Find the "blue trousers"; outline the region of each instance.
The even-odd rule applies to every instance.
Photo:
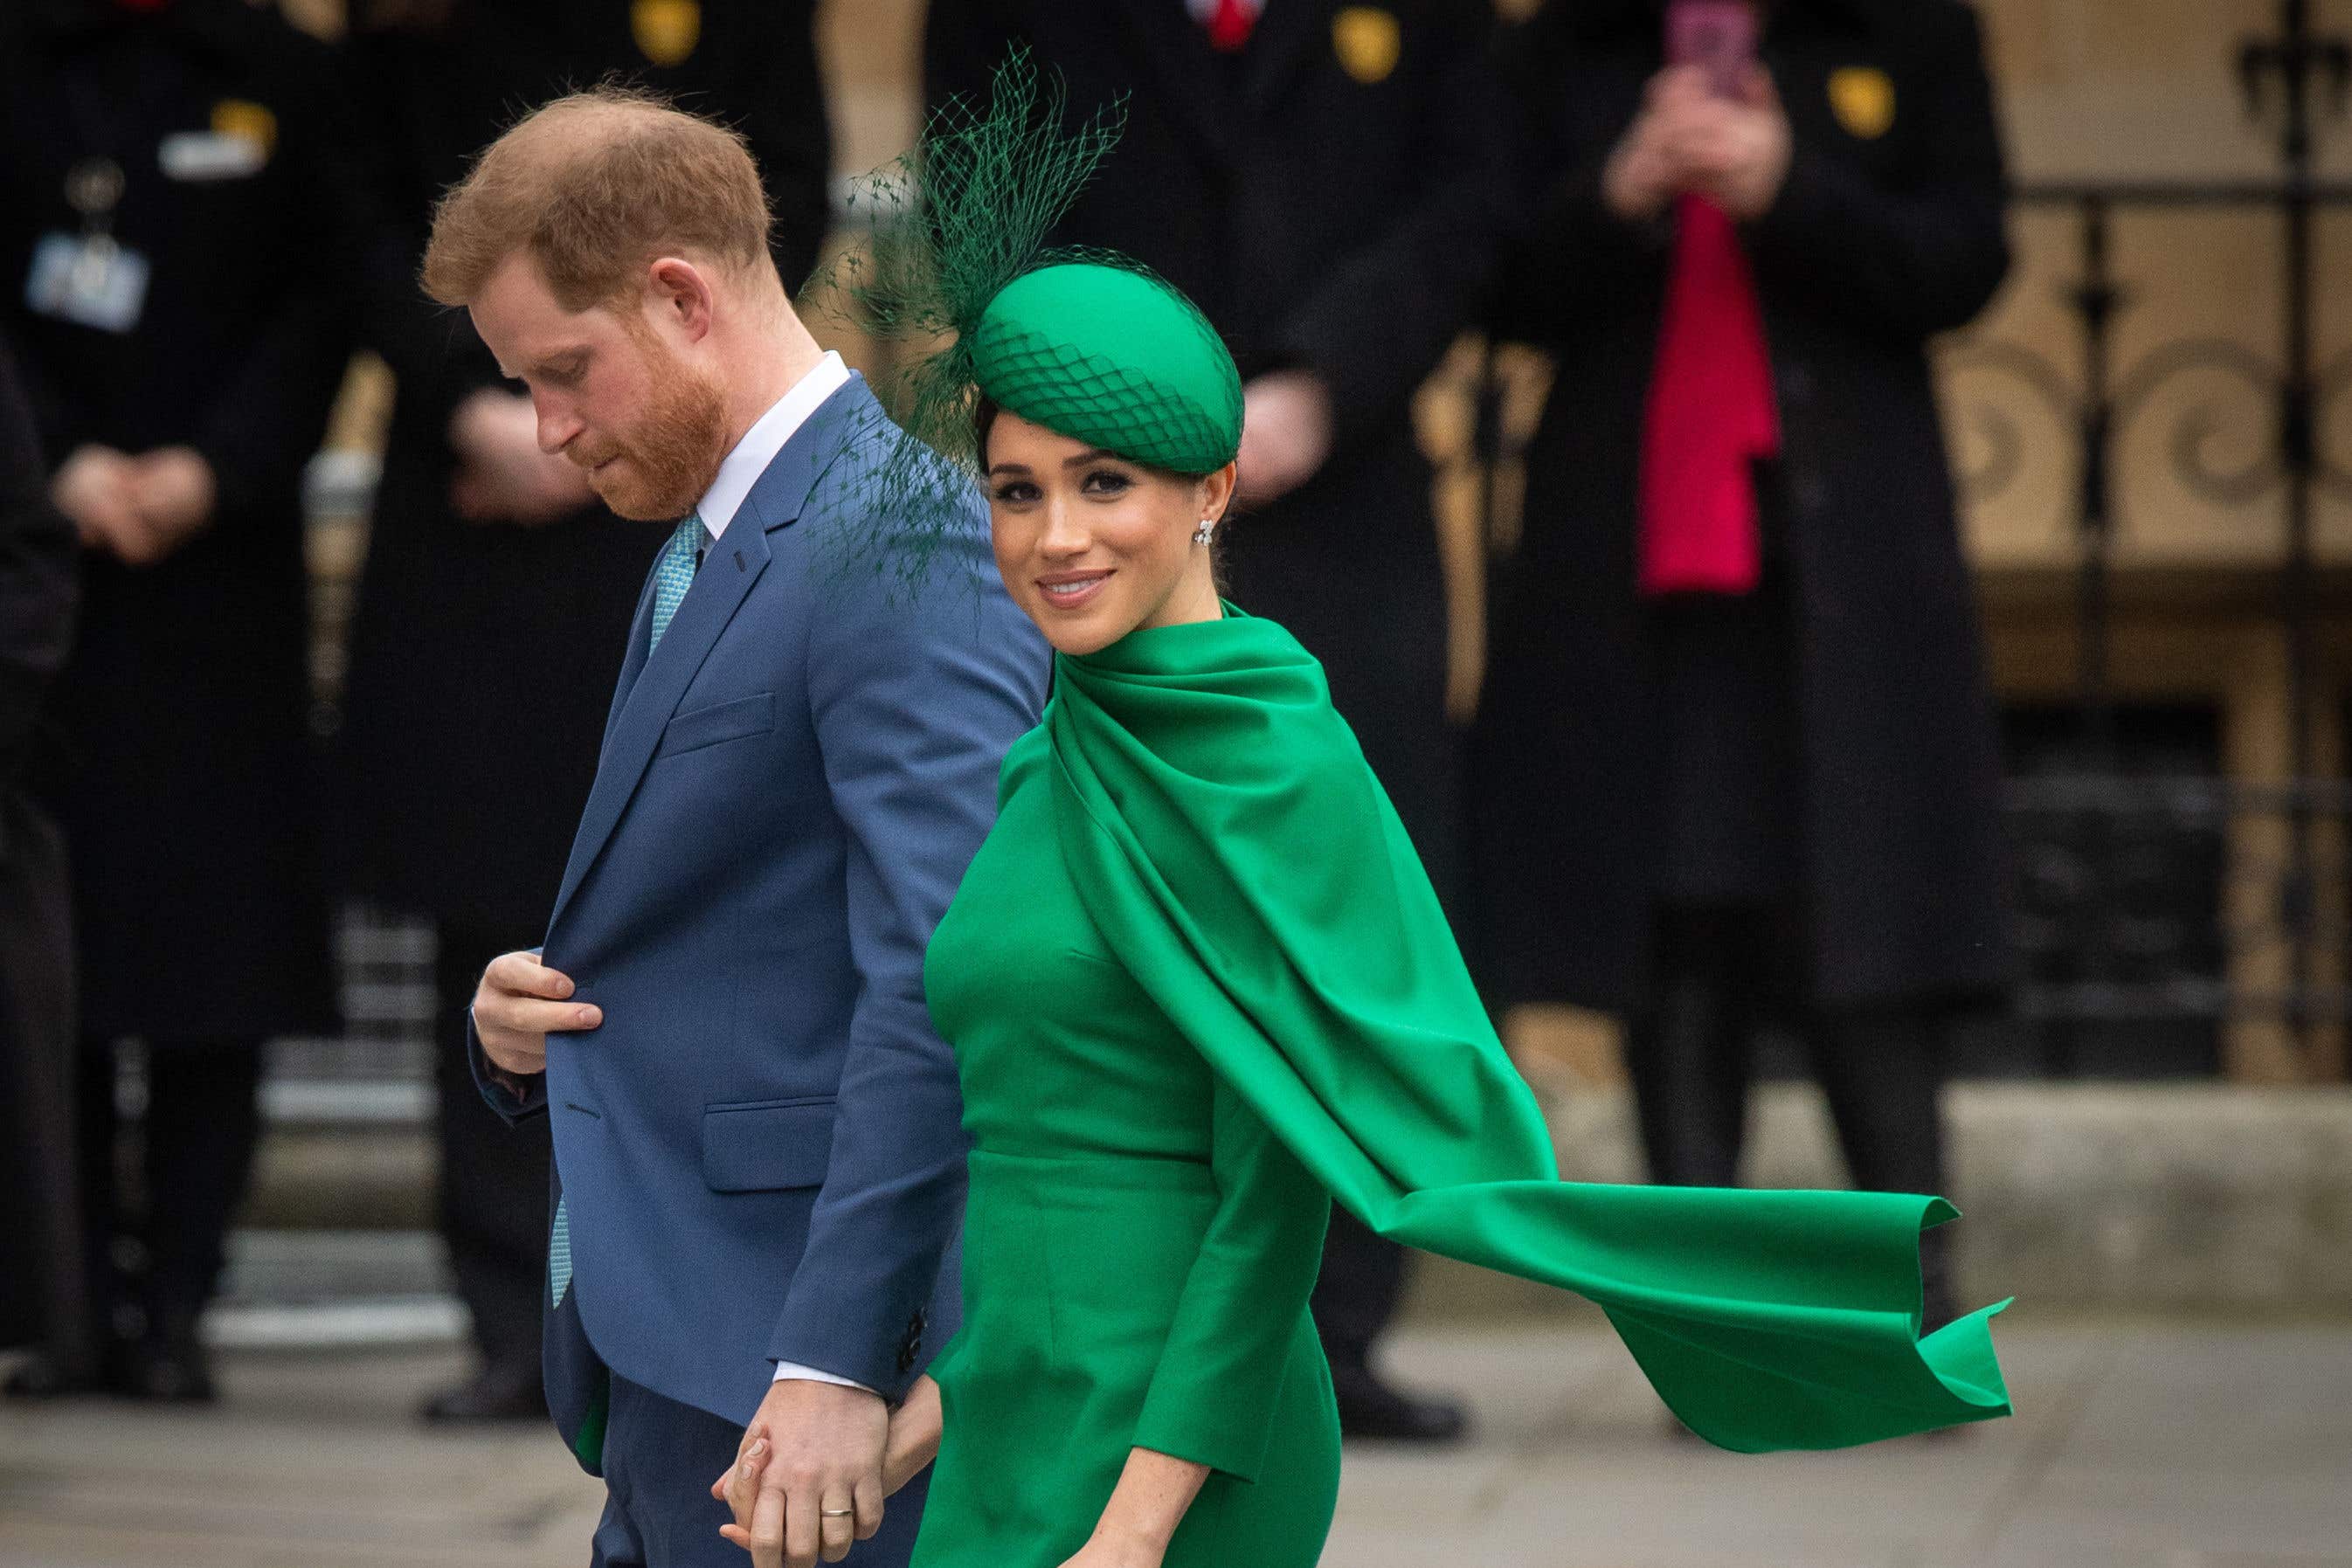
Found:
[[[709,1496],[709,1485],[736,1458],[742,1429],[707,1412],[672,1400],[616,1375],[612,1378],[609,1414],[602,1460],[608,1493],[607,1506],[593,1540],[592,1568],[749,1568],[750,1557],[718,1533],[732,1516],[727,1505]],[[854,1568],[905,1568],[911,1555],[928,1482],[926,1474],[889,1499],[884,1524],[873,1539],[855,1546],[845,1562]]]

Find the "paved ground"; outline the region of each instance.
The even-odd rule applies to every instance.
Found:
[[[1396,1346],[1396,1366],[1419,1382],[1469,1390],[1481,1421],[1475,1442],[1441,1458],[1360,1448],[1349,1452],[1339,1522],[1324,1562],[1340,1568],[2352,1568],[2352,1323],[2266,1327],[2040,1321],[2011,1314],[2001,1341],[2022,1415],[1957,1438],[1916,1440],[1840,1455],[1735,1458],[1670,1438],[1631,1364],[1603,1331],[1560,1325],[1413,1331]],[[0,1568],[577,1568],[597,1493],[540,1429],[465,1439],[424,1435],[404,1418],[414,1397],[452,1366],[443,1352],[347,1356],[240,1352],[228,1362],[230,1404],[222,1415],[160,1416],[97,1404],[36,1412],[0,1407]]]

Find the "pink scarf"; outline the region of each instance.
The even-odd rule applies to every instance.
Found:
[[[1769,353],[1753,279],[1731,218],[1704,198],[1686,194],[1677,202],[1675,243],[1643,438],[1639,497],[1639,589],[1646,596],[1692,592],[1739,595],[1754,591],[1760,578],[1760,534],[1752,464],[1779,455],[1780,432]]]

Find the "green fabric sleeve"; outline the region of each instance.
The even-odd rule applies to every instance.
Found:
[[[1214,1093],[1211,1161],[1221,1201],[1191,1271],[1136,1428],[1135,1446],[1202,1464],[1253,1482],[1264,1459],[1284,1365],[1317,1276],[1330,1204],[1323,1187],[1240,1094],[1221,1081]]]
[[[1380,1235],[1575,1291],[1602,1306],[1662,1398],[1701,1437],[1738,1451],[1843,1447],[2009,1413],[1984,1310],[1920,1339],[1919,1231],[1956,1215],[1937,1197],[1842,1192],[1742,1192],[1561,1183],[1542,1115],[1501,1049],[1409,840],[1328,697],[1319,666],[1278,626],[1235,613],[1224,621],[1144,631],[1085,659],[1063,658],[1048,719],[1057,837],[1089,916],[1123,964],[1205,1060],[1331,1193]]]

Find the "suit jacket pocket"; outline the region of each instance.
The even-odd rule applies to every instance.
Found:
[[[761,693],[746,697],[713,705],[675,715],[666,727],[656,756],[657,759],[774,730],[773,694]]]
[[[824,1096],[706,1106],[702,1120],[702,1160],[707,1187],[715,1192],[747,1192],[816,1186],[823,1183],[828,1165],[835,1112],[835,1099]]]

